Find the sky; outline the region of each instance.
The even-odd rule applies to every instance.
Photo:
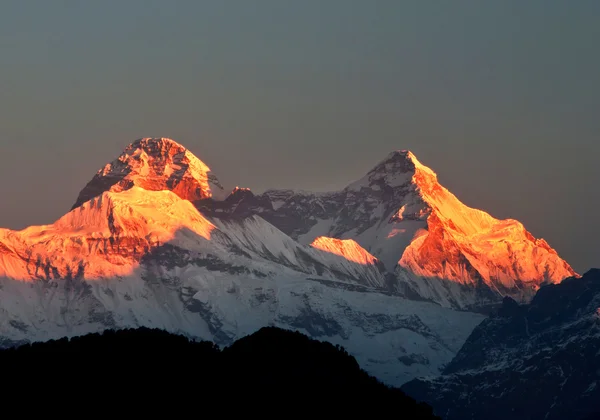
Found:
[[[247,187],[259,192],[268,188],[294,188],[322,191],[339,189],[359,178],[394,149],[411,149],[422,163],[436,170],[440,181],[467,205],[483,209],[496,217],[518,219],[537,237],[544,237],[580,274],[600,264],[600,117],[600,2],[593,0],[481,0],[444,2],[429,0],[305,0],[296,2],[276,0],[70,1],[5,0],[0,7],[0,226],[15,229],[52,222],[70,209],[79,192],[101,166],[116,158],[129,143],[140,137],[171,137],[205,161],[225,185]]]

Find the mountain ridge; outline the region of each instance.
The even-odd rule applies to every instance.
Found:
[[[262,194],[255,195],[249,190],[238,200],[233,214],[245,215],[257,214],[299,242],[309,244],[320,237],[355,241],[368,253],[381,261],[388,271],[394,272],[403,284],[398,287],[434,300],[438,303],[466,308],[499,301],[507,293],[521,302],[528,301],[542,284],[559,282],[563,279],[577,274],[544,239],[537,239],[516,219],[497,219],[484,211],[466,206],[458,198],[439,183],[435,172],[420,162],[411,151],[397,150],[390,153],[365,175],[339,191],[312,193],[304,191],[270,189]],[[464,286],[480,288],[477,296],[468,296]],[[219,214],[227,213],[227,209],[218,209]],[[199,205],[199,209],[209,211],[206,207]]]
[[[287,190],[258,195],[238,186],[227,193],[206,165],[173,140],[145,138],[131,143],[116,161],[107,165],[85,186],[78,199],[89,198],[52,224],[15,231],[0,230],[0,343],[14,343],[100,331],[109,328],[150,326],[226,344],[267,324],[300,330],[311,336],[346,346],[374,376],[396,386],[420,375],[437,374],[450,361],[473,328],[484,319],[489,308],[500,304],[506,295],[526,303],[543,283],[559,282],[572,273],[569,265],[515,221],[500,221],[479,210],[467,208],[437,182],[437,176],[408,152],[392,152],[366,175],[342,191],[320,195],[299,195]]]
[[[578,275],[545,240],[534,238],[519,221],[511,219],[499,220],[483,211],[468,207],[438,182],[436,173],[422,163],[408,150],[393,150],[364,176],[337,192],[313,194],[305,192],[298,194],[292,190],[271,190],[261,195],[254,195],[250,189],[237,187],[227,193],[209,167],[173,139],[163,138],[140,138],[131,143],[116,160],[104,166],[82,190],[73,209],[54,224],[36,228],[30,227],[14,233],[0,232],[0,249],[19,249],[14,238],[20,235],[22,244],[32,237],[39,242],[39,229],[54,230],[61,245],[69,238],[58,238],[60,230],[74,237],[70,223],[90,225],[90,220],[77,220],[78,209],[100,205],[103,197],[122,203],[118,194],[134,191],[129,199],[148,202],[145,212],[154,204],[141,196],[147,192],[170,191],[180,198],[193,204],[200,214],[196,217],[188,207],[184,220],[200,217],[207,224],[233,217],[237,220],[258,216],[302,245],[317,249],[326,242],[352,243],[354,257],[361,248],[363,266],[376,265],[381,273],[386,272],[387,281],[371,280],[389,286],[389,278],[394,275],[396,292],[429,299],[442,305],[462,309],[477,308],[500,302],[503,296],[509,295],[521,302],[527,301],[542,284],[559,282],[564,278]],[[116,214],[109,205],[106,210],[109,234],[101,234],[102,238],[133,236],[138,222],[134,220],[131,205],[128,214]],[[4,255],[0,272],[17,279],[16,262]],[[148,249],[146,231],[140,233],[133,253]],[[159,198],[155,204],[164,210],[176,202],[170,199],[165,206]],[[162,223],[156,213],[145,224]],[[55,244],[41,239],[45,247],[56,248]],[[35,252],[27,247],[19,253],[23,255]],[[169,223],[177,225],[176,218],[171,217]],[[120,221],[114,224],[115,213]]]

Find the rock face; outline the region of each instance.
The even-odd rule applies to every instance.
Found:
[[[591,419],[600,416],[600,291],[600,270],[591,270],[581,278],[567,279],[560,284],[543,287],[528,305],[521,305],[507,297],[499,311],[476,327],[458,354],[446,368],[440,377],[415,379],[402,388],[414,397],[432,404],[437,414],[448,420],[471,418],[502,419]]]
[[[179,196],[192,202],[208,198],[219,200],[223,199],[227,194],[215,176],[211,173],[210,168],[181,145],[168,138],[143,138],[131,143],[118,158],[101,169],[80,193],[78,198],[72,208],[76,208],[91,199],[100,195],[106,191],[118,192],[137,186],[150,191],[171,190]]]

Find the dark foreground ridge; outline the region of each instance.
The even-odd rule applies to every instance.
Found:
[[[3,384],[11,384],[2,399],[34,393],[38,402],[41,396],[57,403],[66,398],[79,404],[115,404],[119,401],[119,407],[134,408],[136,412],[166,409],[201,414],[205,409],[217,407],[221,414],[240,410],[247,414],[287,416],[305,410],[318,414],[324,409],[331,409],[338,413],[351,413],[366,409],[372,414],[376,412],[395,413],[394,417],[405,419],[436,419],[430,406],[418,403],[398,389],[387,387],[361,369],[355,359],[341,347],[311,339],[302,334],[273,327],[266,327],[221,350],[211,342],[197,342],[160,330],[143,328],[112,331],[25,345],[0,351],[0,366]],[[252,401],[250,405],[240,405],[241,400]]]

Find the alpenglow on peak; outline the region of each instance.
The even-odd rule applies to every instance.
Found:
[[[227,194],[217,178],[211,171],[209,167],[186,148],[170,138],[140,138],[128,145],[119,157],[99,170],[93,178],[80,193],[76,202],[72,208],[76,208],[91,199],[107,191],[119,192],[137,186],[150,191],[170,190],[182,198],[195,202],[203,199],[210,198],[221,200],[225,198]]]
[[[353,240],[363,249],[382,263],[386,270],[395,274],[406,289],[415,294],[442,304],[461,308],[480,307],[499,301],[502,296],[509,295],[519,301],[528,301],[542,284],[555,283],[578,274],[542,239],[537,239],[517,220],[496,218],[484,211],[468,206],[440,183],[435,172],[420,162],[410,150],[394,150],[363,176],[340,191],[321,195],[272,190],[256,198],[253,211],[299,242],[307,245],[322,237],[344,240]]]
[[[394,188],[414,182],[416,184],[423,184],[429,186],[433,184],[437,184],[437,176],[434,171],[420,162],[414,153],[408,150],[396,150],[389,153],[384,159],[380,161],[363,177],[349,185],[345,190],[359,190],[365,187],[371,187],[375,185],[382,187],[386,186]]]

